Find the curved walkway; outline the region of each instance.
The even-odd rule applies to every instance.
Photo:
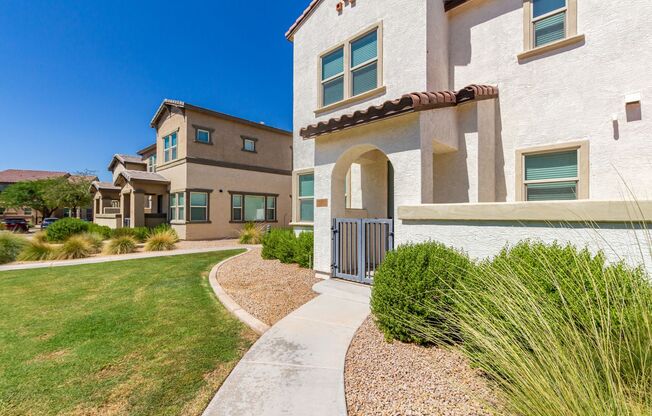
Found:
[[[287,316],[269,329],[261,337],[245,355],[226,380],[205,411],[203,416],[308,416],[347,416],[344,382],[344,366],[348,347],[357,329],[369,314],[370,287],[330,279],[316,284],[314,290],[321,294]]]
[[[5,271],[33,269],[68,266],[87,264],[93,264],[109,262],[148,258],[194,254],[221,251],[248,248],[245,246],[237,245],[214,247],[191,249],[180,249],[172,251],[148,252],[135,253],[120,255],[100,256],[82,259],[57,261],[50,261],[34,263],[28,263],[0,266],[0,272]]]

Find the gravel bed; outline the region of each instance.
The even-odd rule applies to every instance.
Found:
[[[372,318],[368,318],[357,332],[347,353],[345,372],[346,398],[349,416],[398,416],[435,415],[458,416],[471,416],[490,415],[489,407],[496,408],[496,397],[479,371],[473,370],[462,355],[453,351],[434,348],[429,348],[398,342],[388,343],[373,322]]]
[[[317,296],[312,290],[312,286],[319,281],[312,270],[301,268],[293,264],[283,264],[276,260],[264,260],[261,256],[261,249],[256,247],[249,252],[224,264],[217,273],[217,280],[227,293],[244,309],[266,324],[272,325],[305,303]]]

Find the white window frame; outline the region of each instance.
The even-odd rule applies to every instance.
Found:
[[[242,137],[243,143],[242,151],[248,152],[251,153],[257,153],[257,148],[256,150],[257,144],[257,139],[249,137]],[[250,149],[247,148],[247,143],[251,143],[252,148]]]
[[[178,132],[173,132],[163,137],[164,155],[164,162],[170,162],[178,159],[178,144],[179,138]],[[172,145],[172,136],[175,135],[177,139],[176,144]],[[166,147],[166,139],[169,138],[170,147]],[[174,158],[173,156],[176,154]]]
[[[144,209],[152,209],[153,201],[153,195],[149,194],[146,194],[145,197]]]
[[[317,72],[318,88],[318,95],[317,112],[322,112],[338,106],[344,105],[352,101],[362,100],[379,93],[384,89],[383,78],[383,25],[381,20],[381,22],[365,29],[343,42],[337,44],[319,55]],[[354,67],[351,67],[351,50],[352,44],[373,32],[377,32],[377,51],[376,58],[367,61]],[[375,62],[377,63],[377,79],[376,88],[353,96],[353,72]],[[325,80],[322,79],[323,70],[322,63],[323,58],[340,49],[343,49],[343,71]],[[338,78],[343,76],[343,100],[325,105],[324,104],[324,85],[329,82]]]
[[[555,144],[516,150],[516,190],[515,201],[527,202],[527,184],[562,182],[569,182],[575,180],[572,178],[539,180],[529,181],[525,181],[525,157],[535,155],[553,153],[561,153],[576,150],[578,153],[577,161],[578,165],[577,190],[576,192],[577,200],[582,200],[589,199],[590,189],[589,177],[590,161],[590,146],[588,140],[581,141]]]
[[[148,172],[156,172],[156,168],[157,166],[156,161],[157,157],[154,153],[154,155],[151,155],[148,159]]]
[[[524,51],[554,48],[555,45],[562,44],[558,47],[564,46],[564,43],[577,35],[577,0],[566,0],[565,6],[540,16],[534,17],[534,0],[524,0]],[[560,40],[551,42],[540,46],[535,46],[535,23],[539,21],[562,12],[565,12],[565,38]]]
[[[296,207],[297,217],[297,221],[301,223],[314,223],[314,210],[313,213],[313,220],[305,220],[301,218],[301,205],[302,201],[306,201],[311,200],[314,206],[315,197],[314,194],[314,182],[315,178],[314,171],[306,171],[297,174],[297,183],[296,187],[297,203]],[[309,196],[301,196],[300,191],[300,185],[301,183],[300,178],[303,176],[307,176],[312,174],[313,178],[313,195]]]
[[[185,207],[186,203],[185,192],[174,192],[170,194],[170,220],[177,222],[186,222],[186,212]],[[181,205],[179,202],[180,196],[183,196],[183,202]],[[179,210],[183,210],[183,215],[181,215]],[[174,200],[174,206],[172,201]]]
[[[189,194],[189,222],[205,222],[209,221],[209,199],[210,195],[208,192],[200,191],[190,191]],[[192,198],[193,194],[201,194],[205,195],[206,199],[206,205],[193,205]],[[192,208],[201,208],[205,209],[205,215],[203,219],[192,219]]]
[[[211,132],[208,130],[202,128],[198,128],[197,127],[195,135],[196,133],[195,139],[197,142],[207,144],[211,143]],[[199,138],[200,132],[206,133],[208,138],[208,140],[207,141],[201,140]]]

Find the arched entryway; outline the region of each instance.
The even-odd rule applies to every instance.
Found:
[[[394,184],[394,172],[392,164],[386,154],[373,145],[362,145],[351,148],[339,158],[333,170],[331,179],[332,223],[332,255],[334,276],[364,283],[371,283],[375,271],[384,258],[387,252],[393,248]]]

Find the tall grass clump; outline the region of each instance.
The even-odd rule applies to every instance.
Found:
[[[93,247],[85,237],[80,235],[74,235],[66,240],[61,246],[56,249],[53,257],[57,260],[65,260],[86,258],[95,252],[94,251]]]
[[[88,242],[89,245],[92,249],[93,253],[99,253],[102,251],[104,239],[105,239],[103,235],[95,232],[89,232],[79,235]]]
[[[18,256],[16,260],[23,261],[42,261],[54,259],[56,251],[55,247],[45,241],[38,239],[34,238],[33,240],[28,242],[28,243],[23,249]]]
[[[0,231],[0,264],[3,264],[15,261],[20,253],[27,244],[27,240],[10,232],[4,231]]]
[[[371,302],[371,308],[376,318],[377,325],[384,333],[386,338],[421,344],[432,343],[440,345],[450,343],[459,338],[459,330],[449,318],[453,311],[455,298],[454,293],[460,282],[469,272],[473,265],[466,255],[442,244],[432,242],[428,243],[401,246],[389,253],[375,274]]]
[[[130,236],[120,236],[122,237],[117,237],[110,240],[105,249],[105,253],[110,255],[127,254],[132,253],[136,250],[137,244],[136,240]]]
[[[247,222],[239,232],[239,244],[261,244],[263,236],[263,232],[261,228],[252,222]]]
[[[124,227],[113,230],[111,235],[113,239],[123,237],[130,237],[134,238],[137,242],[141,243],[145,242],[152,232],[152,230],[146,227],[136,227],[132,228]]]
[[[171,229],[167,229],[158,231],[152,233],[146,241],[145,246],[145,251],[167,251],[174,250],[179,239],[175,231]]]
[[[459,329],[463,340],[461,348],[470,359],[493,379],[502,391],[507,411],[512,414],[534,416],[576,415],[589,416],[612,415],[639,416],[652,414],[652,290],[648,276],[640,269],[621,264],[607,264],[603,254],[595,255],[572,246],[550,245],[534,242],[523,242],[512,248],[503,250],[494,260],[481,264],[460,281],[455,293],[453,310],[442,311]],[[423,305],[437,313],[442,312],[440,305],[433,299],[427,299]]]

